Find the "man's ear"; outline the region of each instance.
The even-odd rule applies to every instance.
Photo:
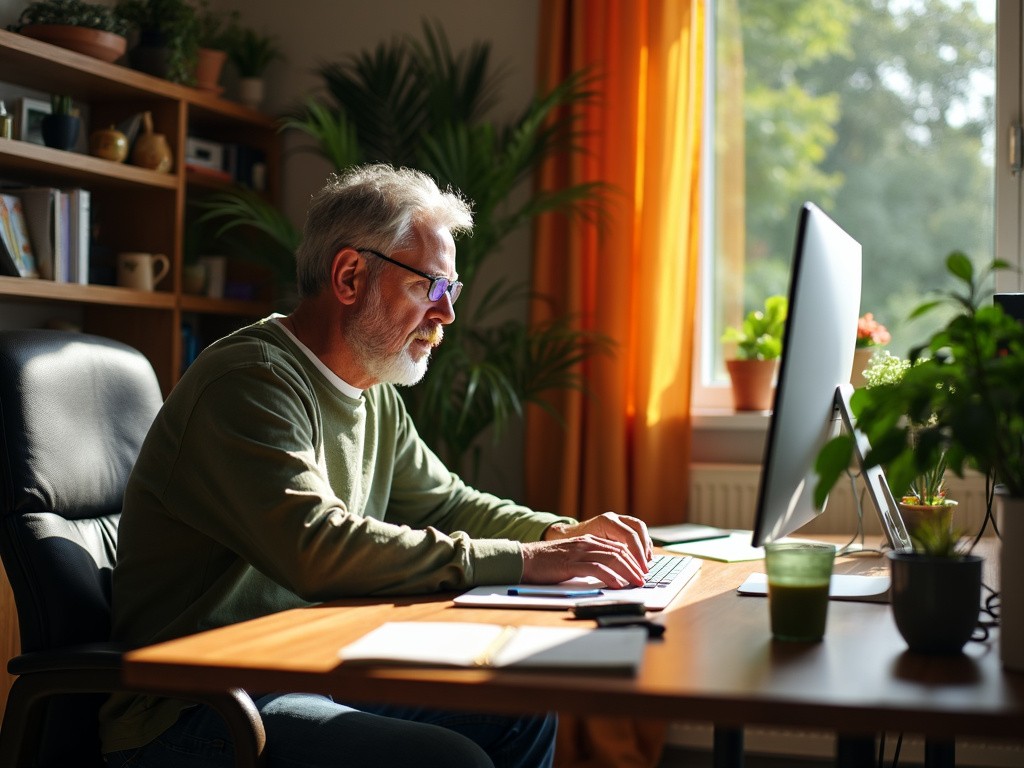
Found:
[[[332,261],[331,272],[331,288],[339,303],[351,305],[355,303],[359,295],[365,288],[366,282],[365,263],[356,250],[351,248],[345,248],[336,253]]]

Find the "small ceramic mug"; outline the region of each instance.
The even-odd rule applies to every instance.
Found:
[[[118,255],[117,266],[117,277],[118,285],[140,291],[153,291],[155,287],[168,273],[170,266],[168,257],[163,254],[154,254],[139,252],[123,252]]]

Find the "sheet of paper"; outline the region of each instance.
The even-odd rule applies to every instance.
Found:
[[[764,559],[764,548],[751,546],[752,531],[733,531],[726,537],[701,541],[679,543],[666,545],[665,549],[674,552],[722,562],[737,562]]]
[[[887,602],[891,584],[889,576],[874,576],[843,574],[835,574],[831,577],[829,595],[830,599],[864,602]],[[767,576],[763,573],[752,573],[736,590],[742,595],[767,595]]]
[[[752,531],[746,530],[734,530],[727,537],[701,541],[687,542],[667,545],[663,548],[670,551],[700,558],[724,562],[737,562],[764,559],[764,551],[762,547],[755,547],[751,545]],[[815,540],[800,537],[785,537],[779,540],[783,542],[796,541],[803,541],[807,542]]]

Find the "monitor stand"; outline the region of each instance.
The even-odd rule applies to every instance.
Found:
[[[838,410],[844,426],[854,439],[855,452],[860,469],[860,475],[864,480],[868,494],[878,515],[889,545],[894,551],[913,551],[912,543],[882,469],[877,466],[866,469],[864,459],[870,449],[870,444],[867,438],[856,426],[856,421],[850,406],[850,397],[854,391],[851,383],[843,383],[838,386],[835,393],[835,409]],[[852,544],[843,549],[847,552],[857,551],[862,545]]]

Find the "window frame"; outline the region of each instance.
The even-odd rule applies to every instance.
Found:
[[[1021,185],[1024,172],[1012,170],[1010,154],[1011,132],[1015,132],[1018,156],[1024,161],[1024,137],[1021,132],[1024,97],[1024,11],[1019,0],[996,0],[996,57],[994,177],[995,191],[994,253],[996,257],[1016,266],[1017,271],[1003,270],[996,275],[996,290],[1002,292],[1024,292],[1024,215]],[[716,383],[711,380],[712,351],[718,340],[709,338],[712,324],[705,321],[704,307],[712,293],[712,272],[705,267],[714,249],[714,208],[706,203],[702,208],[701,264],[696,312],[699,319],[695,329],[693,373],[691,403],[696,432],[710,424],[719,427],[731,417],[742,420],[747,428],[760,421],[767,430],[768,414],[736,414],[732,409],[731,390],[728,382]],[[714,201],[714,109],[707,108],[704,115],[704,133],[702,194],[705,201]],[[715,46],[710,43],[706,47],[705,105],[714,105],[715,61]],[[715,14],[709,10],[705,17],[707,41],[715,41]],[[699,461],[699,448],[694,458]]]

